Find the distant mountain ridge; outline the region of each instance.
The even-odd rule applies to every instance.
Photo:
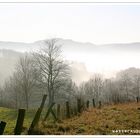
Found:
[[[73,79],[78,83],[85,80],[88,80],[91,75],[93,72],[97,72],[105,74],[110,76],[110,73],[114,73],[111,76],[117,71],[121,69],[125,69],[131,67],[140,67],[140,65],[138,61],[140,58],[140,42],[130,43],[110,44],[96,45],[89,42],[85,42],[85,43],[78,42],[68,39],[61,39],[59,38],[58,44],[62,44],[62,53],[66,59],[74,63],[72,64],[73,70]],[[14,42],[10,42],[0,41],[0,75],[1,83],[3,83],[6,78],[10,75],[11,75],[14,70],[15,65],[19,56],[23,55],[24,52],[31,52],[37,50],[43,46],[43,41],[45,40],[40,40],[32,43]]]
[[[125,50],[129,51],[140,50],[140,42],[128,43],[105,44],[100,45],[96,45],[92,43],[88,42],[83,43],[74,41],[69,39],[58,39],[59,44],[62,44],[64,51],[69,51],[73,50],[78,51],[97,51],[110,50],[114,49],[115,50],[125,51]],[[16,42],[12,42],[0,41],[0,49],[9,49],[19,51],[23,51],[21,52],[27,51],[31,51],[31,50],[40,48],[42,44],[43,40],[39,40],[41,41],[38,41],[31,43]]]

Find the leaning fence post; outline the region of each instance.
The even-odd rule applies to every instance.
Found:
[[[55,120],[56,122],[57,120],[57,118],[54,112],[53,113],[52,107],[56,104],[53,102],[48,109],[46,114],[43,120],[43,122],[46,121],[46,120],[51,112],[53,116]]]
[[[89,100],[87,100],[86,105],[87,108],[89,108]]]
[[[3,135],[6,124],[6,122],[2,121],[0,123],[0,135]]]
[[[14,130],[14,134],[16,135],[20,135],[22,131],[23,125],[25,114],[25,109],[19,109],[18,112],[18,116],[15,129]]]
[[[66,101],[66,118],[70,118],[70,110],[69,103],[70,102]]]
[[[102,103],[101,105],[101,101],[99,101],[99,109],[101,109]]]
[[[81,99],[77,99],[77,107],[78,113],[81,113]]]
[[[38,123],[43,109],[47,96],[46,93],[43,97],[41,104],[36,113],[34,118],[28,131],[28,134],[31,134],[33,129],[34,129],[34,128]]]
[[[57,119],[60,120],[60,104],[57,104]]]
[[[95,101],[96,100],[92,99],[94,109],[96,106],[95,105]]]

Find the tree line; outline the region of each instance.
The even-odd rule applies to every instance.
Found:
[[[47,99],[47,105],[51,106],[50,105],[55,102],[60,103],[63,101],[68,101],[75,102],[79,97],[83,102],[94,98],[96,104],[98,104],[101,100],[103,103],[110,104],[128,102],[133,101],[137,98],[139,98],[140,86],[140,69],[132,68],[118,72],[115,78],[106,79],[100,74],[95,74],[87,81],[82,83],[78,86],[72,81],[71,74],[71,70],[69,62],[64,59],[61,53],[61,45],[58,44],[56,39],[45,40],[43,45],[38,51],[34,51],[31,53],[27,53],[24,56],[20,57],[15,67],[14,73],[7,79],[5,83],[0,89],[0,106],[4,106],[8,107],[19,108],[23,107],[27,109],[39,105],[43,94],[47,94],[48,98]]]

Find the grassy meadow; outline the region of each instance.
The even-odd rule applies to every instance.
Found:
[[[135,134],[139,134],[137,133],[128,131],[126,132],[121,132],[120,134],[119,130],[139,130],[140,126],[140,103],[127,103],[125,104],[111,105],[105,106],[100,109],[94,108],[90,108],[83,112],[83,113],[76,116],[72,117],[69,119],[64,119],[58,122],[55,122],[48,120],[43,124],[40,123],[40,124],[37,129],[43,134],[48,135],[112,135],[129,134],[127,135]],[[7,122],[7,124],[4,133],[6,135],[11,135],[15,133],[13,133],[16,122],[17,116],[17,110],[13,109],[3,108],[1,106],[0,111],[0,120]],[[35,110],[26,111],[25,119],[24,122],[23,135],[27,134],[27,130],[29,127],[34,116],[35,112]],[[41,119],[44,115],[46,111],[43,111]],[[114,130],[115,132],[112,131]]]

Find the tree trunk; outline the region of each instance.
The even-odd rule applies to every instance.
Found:
[[[54,93],[53,92],[49,92],[49,101],[48,106],[50,106],[53,102],[54,104]]]
[[[28,95],[26,95],[26,108],[28,111],[29,107]]]
[[[52,102],[52,94],[50,90],[48,90],[49,94],[48,98],[49,102],[48,100],[48,106],[51,106]]]
[[[18,103],[17,92],[16,94],[16,99],[15,108],[18,109]]]

